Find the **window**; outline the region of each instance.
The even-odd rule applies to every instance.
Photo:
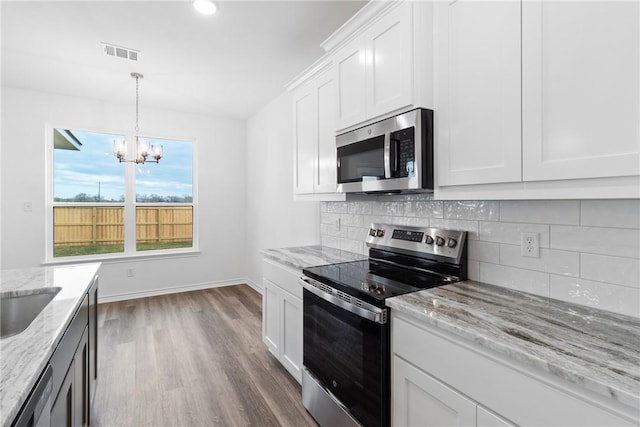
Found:
[[[53,178],[51,220],[53,228],[50,257],[56,258],[105,254],[122,254],[129,255],[141,252],[194,248],[193,145],[191,141],[145,138],[151,144],[163,146],[164,156],[159,163],[138,164],[131,162],[120,163],[113,154],[113,142],[125,139],[124,135],[80,131],[57,128],[53,130]]]

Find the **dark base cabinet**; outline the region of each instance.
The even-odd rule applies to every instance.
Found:
[[[51,427],[88,427],[91,423],[91,404],[95,390],[95,383],[97,376],[97,308],[98,280],[97,275],[76,314],[55,351],[50,362],[53,369],[53,404],[51,408]]]

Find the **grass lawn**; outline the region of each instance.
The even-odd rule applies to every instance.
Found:
[[[101,254],[121,253],[124,252],[124,244],[111,244],[109,245],[70,246],[54,248],[54,257],[60,257],[81,256]],[[184,241],[182,242],[170,242],[148,243],[141,243],[137,244],[137,251],[159,250],[163,249],[184,248],[192,247],[192,241]]]

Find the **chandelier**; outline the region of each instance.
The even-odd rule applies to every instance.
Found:
[[[137,164],[143,164],[147,162],[152,162],[159,163],[159,161],[163,155],[163,146],[151,144],[144,139],[139,137],[139,80],[143,78],[142,74],[135,72],[133,72],[129,75],[136,80],[136,110],[135,127],[134,140],[136,147],[136,156],[134,160],[126,160],[126,140],[116,140],[113,144],[114,156],[121,162],[133,162]]]

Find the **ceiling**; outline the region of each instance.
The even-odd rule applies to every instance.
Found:
[[[359,1],[219,1],[218,13],[212,16],[199,15],[189,1],[4,1],[0,3],[2,85],[12,87],[126,103],[135,101],[135,82],[129,75],[134,71],[145,74],[140,83],[140,105],[232,118],[246,119],[282,92],[289,81],[323,54],[320,43],[338,28],[367,2]],[[101,41],[140,51],[140,60],[136,62],[104,55]]]

